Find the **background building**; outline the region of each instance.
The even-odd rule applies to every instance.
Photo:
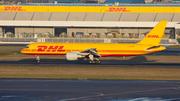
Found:
[[[22,38],[23,37],[52,37],[75,38],[115,38],[124,39],[122,38],[129,39],[142,39],[159,21],[164,20],[169,21],[166,29],[164,39],[170,42],[175,42],[178,34],[179,35],[180,24],[179,26],[180,19],[180,5],[164,5],[158,4],[160,5],[148,4],[26,4],[12,5],[8,4],[6,5],[0,5],[0,28],[4,34],[12,32],[14,34],[10,36]]]

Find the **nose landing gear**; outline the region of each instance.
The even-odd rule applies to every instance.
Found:
[[[39,55],[35,55],[36,57],[37,62],[40,63],[40,59]]]

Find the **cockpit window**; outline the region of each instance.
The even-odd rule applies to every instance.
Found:
[[[29,46],[24,47],[27,48],[29,48]]]

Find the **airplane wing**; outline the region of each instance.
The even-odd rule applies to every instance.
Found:
[[[100,53],[99,55],[98,53],[96,49],[97,48],[91,48],[80,52],[79,54],[88,55],[92,55],[97,57],[101,57]]]

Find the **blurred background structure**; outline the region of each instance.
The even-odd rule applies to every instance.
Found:
[[[180,6],[179,4],[180,0],[57,0],[53,1],[49,0],[2,0],[0,6],[0,41],[4,42],[2,38],[28,38],[28,40],[36,38],[45,38],[45,40],[48,38],[58,38],[63,40],[67,38],[86,39],[95,39],[112,40],[107,42],[114,42],[111,41],[116,38],[119,40],[141,40],[159,21],[164,20],[169,21],[163,37],[166,43],[177,43],[180,36]]]

